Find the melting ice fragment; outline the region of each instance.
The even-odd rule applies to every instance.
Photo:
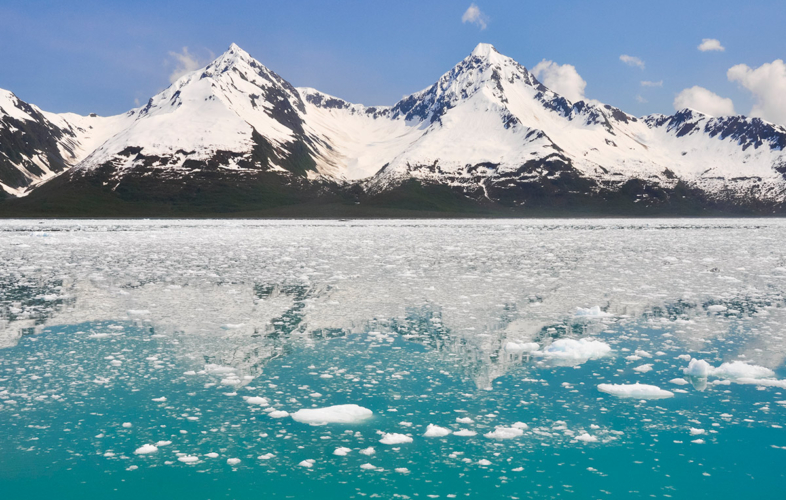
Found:
[[[703,378],[707,378],[713,368],[709,363],[704,360],[699,360],[692,358],[689,363],[688,368],[682,368],[683,374],[693,377]]]
[[[301,409],[291,415],[292,419],[298,422],[305,423],[312,425],[324,425],[332,423],[348,424],[361,422],[373,416],[373,411],[355,404],[347,404],[345,405],[337,405],[323,408],[307,409]]]
[[[588,443],[593,442],[597,442],[598,440],[597,436],[593,436],[585,432],[575,437],[575,439],[582,442]]]
[[[715,377],[733,380],[744,379],[763,379],[775,376],[775,372],[768,368],[756,365],[749,364],[742,361],[735,361],[723,363],[718,367],[714,367],[704,360],[691,359],[689,363],[688,367],[682,369],[684,374],[692,377],[701,378]]]
[[[424,433],[424,437],[443,437],[448,435],[453,432],[449,429],[432,424],[428,424],[426,432]]]
[[[518,427],[510,427],[498,426],[494,431],[484,434],[485,438],[501,440],[512,439],[523,435],[523,430]]]
[[[146,444],[136,449],[134,453],[138,455],[141,455],[154,453],[158,451],[158,447],[152,444]]]
[[[591,340],[587,338],[575,339],[564,338],[556,340],[550,345],[541,351],[533,353],[539,355],[553,362],[560,364],[574,365],[581,364],[592,359],[598,359],[607,355],[611,352],[610,346],[604,342],[596,340]]]
[[[379,442],[383,444],[391,445],[398,444],[411,443],[413,440],[413,438],[409,436],[404,434],[394,433],[382,433],[382,438]]]
[[[251,397],[249,397],[245,398],[246,403],[253,405],[268,406],[269,402],[267,398],[255,396]]]
[[[661,389],[658,386],[635,383],[636,384],[598,384],[599,391],[622,398],[651,399],[657,399],[670,398],[674,396],[673,392]]]

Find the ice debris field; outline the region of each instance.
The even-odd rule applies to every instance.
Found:
[[[786,223],[778,220],[546,221],[1,221],[0,226],[0,489],[7,498],[124,498],[595,498],[777,498],[786,497],[786,338],[786,249]]]

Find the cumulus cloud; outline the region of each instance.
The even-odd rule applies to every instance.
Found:
[[[645,64],[640,58],[624,54],[619,57],[622,62],[630,66],[634,67],[638,67],[644,70]]]
[[[641,81],[641,86],[644,87],[662,87],[663,85],[663,80],[659,80],[661,81]]]
[[[722,46],[720,41],[716,39],[704,38],[701,44],[697,47],[699,51],[705,52],[708,51],[725,51],[725,47]]]
[[[175,67],[169,77],[170,83],[174,83],[179,78],[186,74],[202,67],[205,64],[199,59],[190,53],[189,52],[187,47],[184,46],[181,53],[169,51],[169,56],[175,60]]]
[[[575,67],[569,64],[560,65],[552,61],[548,61],[544,59],[533,68],[532,72],[545,86],[572,101],[584,100],[585,94],[586,81],[579,75]]]
[[[744,64],[734,66],[728,70],[727,75],[728,79],[738,83],[753,94],[755,98],[755,103],[749,115],[761,117],[766,120],[781,124],[786,124],[786,65],[783,60],[778,59],[771,63],[766,63],[754,69]]]
[[[695,86],[684,90],[677,95],[673,103],[675,110],[680,110],[686,108],[691,108],[711,116],[726,116],[735,114],[734,106],[732,100],[728,98],[724,98],[702,87]]]
[[[462,23],[467,23],[476,24],[482,30],[486,29],[488,22],[488,18],[479,8],[476,4],[472,3],[462,16]]]

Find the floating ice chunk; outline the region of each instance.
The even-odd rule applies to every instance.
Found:
[[[262,460],[268,460],[272,459],[275,455],[272,453],[267,453],[257,457],[257,459]]]
[[[245,398],[245,400],[248,404],[264,406],[268,406],[269,405],[269,401],[268,399],[263,397],[253,396],[254,397],[249,397]]]
[[[142,455],[154,453],[158,451],[158,447],[156,445],[150,444],[146,444],[136,449],[134,453],[138,455]]]
[[[712,305],[707,307],[707,311],[712,312],[722,312],[727,310],[728,309],[726,306],[720,305]]]
[[[556,340],[550,345],[541,351],[534,353],[553,361],[570,364],[580,364],[592,359],[597,359],[608,355],[611,351],[610,346],[602,341],[592,340],[587,338],[575,339],[569,339],[565,338]]]
[[[299,466],[309,468],[313,467],[315,460],[313,459],[307,459],[298,463]]]
[[[284,418],[290,416],[289,412],[282,410],[275,410],[268,413],[268,415],[272,418]]]
[[[165,446],[171,445],[172,441],[162,440],[156,443],[156,446],[160,447]]]
[[[167,400],[167,398],[162,396],[163,397],[153,398],[152,401],[157,402],[166,402]]]
[[[478,465],[486,466],[491,465],[491,462],[489,460],[485,459],[481,459],[477,461]]]
[[[359,450],[359,453],[367,456],[371,456],[371,455],[375,454],[375,450],[373,447],[369,447],[364,449]]]
[[[472,418],[468,417],[457,417],[456,420],[457,423],[468,424],[474,423],[474,421]]]
[[[178,458],[178,461],[189,464],[191,464],[195,463],[199,461],[199,458],[195,456],[186,455]]]
[[[323,408],[307,409],[301,409],[291,415],[295,421],[312,425],[323,425],[332,423],[347,424],[362,422],[373,416],[373,411],[355,404],[347,404],[345,405],[337,405]]]
[[[690,434],[691,436],[707,434],[705,429],[694,428],[690,428]]]
[[[537,351],[541,346],[537,343],[521,343],[507,342],[504,346],[504,350],[508,352],[515,353],[532,352]]]
[[[720,378],[734,379],[749,378],[757,379],[773,377],[775,374],[771,369],[764,367],[750,364],[740,361],[735,361],[724,363],[712,370],[711,375]]]
[[[477,435],[477,432],[467,429],[461,429],[452,433],[456,436],[467,437],[471,437]]]
[[[219,454],[215,452],[210,452],[205,454],[208,458],[218,458]]]
[[[699,378],[707,378],[712,370],[712,366],[704,360],[700,360],[692,358],[689,363],[688,367],[682,369],[683,373],[686,375]]]
[[[485,438],[501,440],[512,439],[523,435],[523,430],[519,428],[515,427],[505,427],[501,426],[496,428],[494,431],[484,434]]]
[[[705,440],[703,439],[695,439],[697,440],[692,440],[691,443],[700,444],[704,444],[705,442]]]
[[[767,387],[777,387],[782,389],[786,389],[786,380],[768,379],[742,378],[734,380],[736,383],[743,384],[749,384],[762,386]]]
[[[638,349],[634,352],[635,355],[646,358],[650,358],[653,356],[648,352],[644,350]]]
[[[526,423],[520,422],[515,422],[511,427],[524,430],[527,430],[529,427]]]
[[[382,438],[379,442],[383,444],[390,445],[409,443],[413,442],[413,438],[409,436],[404,434],[394,433],[382,433]]]
[[[599,391],[623,398],[652,399],[672,398],[674,395],[671,391],[663,390],[656,386],[636,383],[637,384],[598,384]]]
[[[133,425],[129,422],[124,422],[122,425],[123,428],[131,428]]]
[[[236,458],[230,458],[228,459],[227,460],[227,464],[231,466],[234,466],[240,463],[241,461],[240,459]]]
[[[687,381],[683,378],[675,378],[671,380],[670,379],[669,383],[677,385],[686,385],[690,382]]]
[[[634,368],[633,370],[640,373],[646,373],[652,370],[652,364],[644,364]]]
[[[585,308],[577,307],[576,311],[575,316],[580,317],[606,317],[613,316],[612,314],[602,311],[599,306],[594,306],[589,308]]]
[[[334,450],[333,455],[340,456],[345,456],[352,451],[350,448],[343,447],[339,447]]]
[[[426,432],[424,434],[425,437],[443,437],[448,435],[453,432],[449,429],[432,424],[428,424]]]
[[[683,369],[684,374],[699,378],[706,378],[710,376],[721,378],[734,380],[739,379],[761,379],[775,376],[775,373],[770,369],[765,367],[754,365],[741,361],[736,361],[724,363],[717,368],[712,366],[707,362],[702,360],[691,359],[688,367]]]
[[[588,443],[593,442],[597,442],[598,440],[597,436],[593,436],[585,432],[575,437],[576,440]]]
[[[365,463],[361,465],[360,468],[364,470],[375,470],[377,467],[369,463]]]
[[[394,468],[395,472],[405,474],[407,474],[411,471],[407,468],[403,467],[401,468]]]

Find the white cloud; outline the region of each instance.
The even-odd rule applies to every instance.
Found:
[[[728,98],[724,98],[704,88],[695,86],[684,90],[677,95],[673,103],[675,110],[680,110],[686,108],[691,108],[711,116],[721,116],[734,115],[735,112],[732,100]]]
[[[643,69],[645,68],[645,64],[640,58],[633,56],[623,54],[619,58],[622,62],[630,66],[634,66]]]
[[[585,96],[584,93],[586,85],[586,81],[581,78],[575,67],[569,64],[560,65],[552,61],[548,61],[544,59],[533,68],[532,72],[536,78],[542,82],[545,86],[572,101],[584,100]]]
[[[722,46],[720,40],[715,39],[704,38],[701,44],[697,47],[699,51],[705,52],[708,51],[725,51],[725,47]]]
[[[786,65],[783,60],[778,59],[770,63],[766,63],[755,69],[744,64],[736,65],[728,70],[727,76],[730,81],[735,81],[752,93],[756,101],[750,113],[751,116],[757,116],[779,124],[786,124]]]
[[[636,101],[640,103],[646,103],[648,102],[647,99],[646,99],[640,95],[637,95],[636,97]]]
[[[662,87],[663,85],[663,80],[661,80],[656,82],[654,81],[641,81],[641,86],[644,87]]]
[[[479,8],[476,4],[472,3],[462,16],[462,23],[468,23],[476,24],[482,30],[486,29],[488,22],[488,16],[481,12]]]
[[[183,47],[182,53],[174,52],[169,51],[169,56],[175,59],[176,65],[169,77],[170,83],[174,83],[178,79],[186,74],[202,67],[205,64],[195,56],[189,53],[187,47]]]

